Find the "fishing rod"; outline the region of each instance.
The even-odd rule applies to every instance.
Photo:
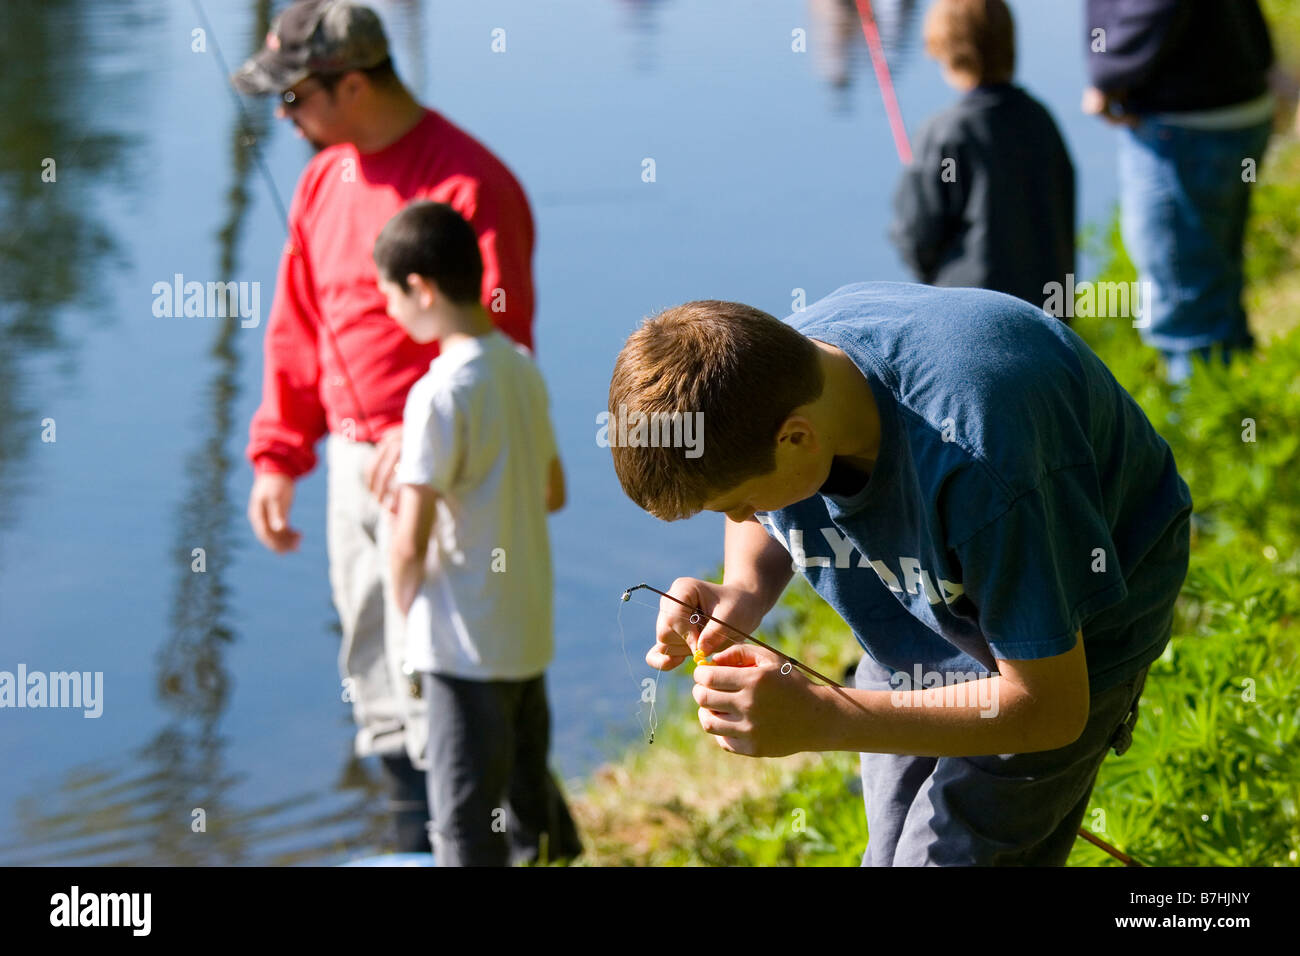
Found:
[[[877,24],[875,19],[870,0],[855,0],[869,53],[875,72],[896,148],[901,162],[905,165],[911,165],[912,153]]]
[[[1134,867],[1143,867],[1144,865],[1116,848],[1090,833],[1082,827],[1078,827],[1078,834],[1086,840],[1109,854],[1127,866]]]
[[[630,601],[631,594],[637,590],[646,589],[662,597],[673,601],[692,612],[690,624],[699,624],[701,619],[708,620],[741,635],[739,640],[721,635],[732,644],[753,643],[784,659],[787,663],[829,686],[842,687],[839,683],[766,643],[726,622],[705,613],[702,609],[694,607],[670,594],[653,587],[645,582],[623,591],[622,601]],[[783,673],[789,673],[788,669],[783,668]]]
[[[690,619],[691,624],[698,625],[702,619],[713,622],[734,632],[740,636],[740,641],[722,634],[732,644],[753,643],[784,659],[788,663],[781,668],[783,673],[789,673],[787,667],[793,666],[832,687],[844,689],[842,685],[772,646],[720,619],[712,616],[680,599],[645,583],[641,583],[624,591],[621,600],[627,602],[635,591],[645,589],[674,602],[692,612]],[[1144,867],[1141,863],[1080,826],[1077,830],[1078,835],[1129,867]]]
[[[200,23],[212,44],[215,60],[223,85],[228,86],[240,120],[245,145],[250,149],[257,165],[269,189],[278,213],[285,225],[286,233],[289,233],[289,219],[287,210],[268,166],[261,152],[259,140],[253,129],[251,120],[237,91],[229,85],[230,70],[223,54],[216,34],[199,0],[191,0],[191,4]],[[331,326],[324,316],[318,316],[317,326],[325,330],[326,336],[349,390],[353,402],[368,436],[374,442],[378,438],[364,406],[361,401]]]

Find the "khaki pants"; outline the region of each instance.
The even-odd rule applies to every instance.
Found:
[[[327,544],[331,590],[343,632],[338,665],[344,682],[344,699],[352,702],[354,719],[358,727],[354,750],[358,756],[407,754],[416,767],[427,770],[426,750],[428,730],[426,703],[411,692],[418,679],[403,672],[404,620],[393,601],[389,567],[390,516],[371,495],[365,483],[365,470],[375,452],[374,444],[353,442],[333,433],[327,438]]]

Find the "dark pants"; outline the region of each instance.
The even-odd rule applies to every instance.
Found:
[[[429,815],[427,797],[427,784],[424,772],[415,767],[405,753],[394,755],[381,756],[381,763],[387,780],[389,792],[388,809],[391,815],[396,853],[428,853],[431,849],[428,832]]]
[[[1075,841],[1099,768],[1109,749],[1121,754],[1129,748],[1147,668],[1143,668],[1136,676],[1091,698],[1089,719],[1079,739],[1064,747],[1042,752],[964,757],[921,757],[887,754],[861,754],[861,763],[869,839],[863,866],[1005,865],[1063,866]],[[865,689],[889,689],[889,671],[865,655],[857,671],[856,686]]]
[[[429,710],[429,768],[427,779],[433,851],[439,866],[502,866],[507,864],[572,859],[582,848],[566,802],[547,765],[550,730],[544,675],[521,681],[477,681],[425,673],[424,694]]]

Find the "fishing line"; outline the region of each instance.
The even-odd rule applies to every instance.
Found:
[[[692,612],[691,624],[699,624],[697,618],[709,621],[734,632],[741,640],[722,635],[731,645],[747,643],[752,643],[782,658],[785,663],[798,668],[806,674],[828,686],[843,688],[841,684],[804,664],[797,659],[720,619],[712,616],[680,599],[645,583],[641,583],[625,591],[622,600],[627,601],[633,592],[643,588],[678,604]],[[783,663],[782,674],[790,673]]]
[[[691,612],[690,623],[700,627],[706,620],[731,630],[740,636],[739,640],[724,634],[720,636],[732,645],[749,642],[764,648],[782,658],[781,673],[786,676],[796,667],[811,677],[829,686],[840,687],[838,683],[792,657],[723,621],[708,614],[665,592],[643,583],[624,591],[620,597],[617,618],[621,647],[629,675],[638,686],[639,701],[636,716],[643,733],[647,736],[647,742],[652,744],[658,725],[658,716],[656,708],[661,670],[655,668],[654,686],[649,701],[648,719],[643,720],[641,703],[645,703],[645,688],[642,680],[638,679],[632,669],[628,655],[626,633],[622,620],[623,606],[629,602],[659,612],[659,605],[632,599],[636,591],[644,589],[675,602]],[[695,657],[696,664],[710,663]]]
[[[288,212],[259,147],[259,141],[239,93],[229,83],[230,69],[222,52],[218,38],[199,0],[191,0],[191,4],[201,25],[212,44],[215,65],[219,71],[222,83],[229,88],[239,119],[242,135],[242,143],[251,150],[254,159],[269,189],[276,208],[288,234],[289,230]],[[330,324],[322,316],[318,316],[318,327],[323,328],[347,385],[355,407],[371,441],[377,441],[378,437],[362,404]]]
[[[649,702],[649,718],[643,721],[642,714],[645,692],[644,679],[638,679],[632,669],[626,647],[627,641],[624,627],[621,619],[624,606],[628,601],[658,612],[658,607],[645,602],[631,600],[631,591],[625,591],[620,598],[618,608],[617,619],[622,650],[629,675],[637,686],[638,702],[636,717],[643,734],[647,736],[647,743],[653,744],[658,722],[656,707],[661,671],[656,668],[653,688]]]

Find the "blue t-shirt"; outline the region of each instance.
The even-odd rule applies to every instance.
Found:
[[[879,409],[882,431],[879,456],[866,484],[849,498],[823,492],[786,508],[756,515],[814,587],[845,618],[867,653],[896,671],[992,672],[997,659],[1040,659],[1068,652],[1081,628],[1092,694],[1120,684],[1159,656],[1170,638],[1174,603],[1188,569],[1191,500],[1168,445],[1094,352],[1064,324],[1019,299],[993,292],[872,281],[846,286],[784,320],[803,335],[843,350],[868,380]]]

